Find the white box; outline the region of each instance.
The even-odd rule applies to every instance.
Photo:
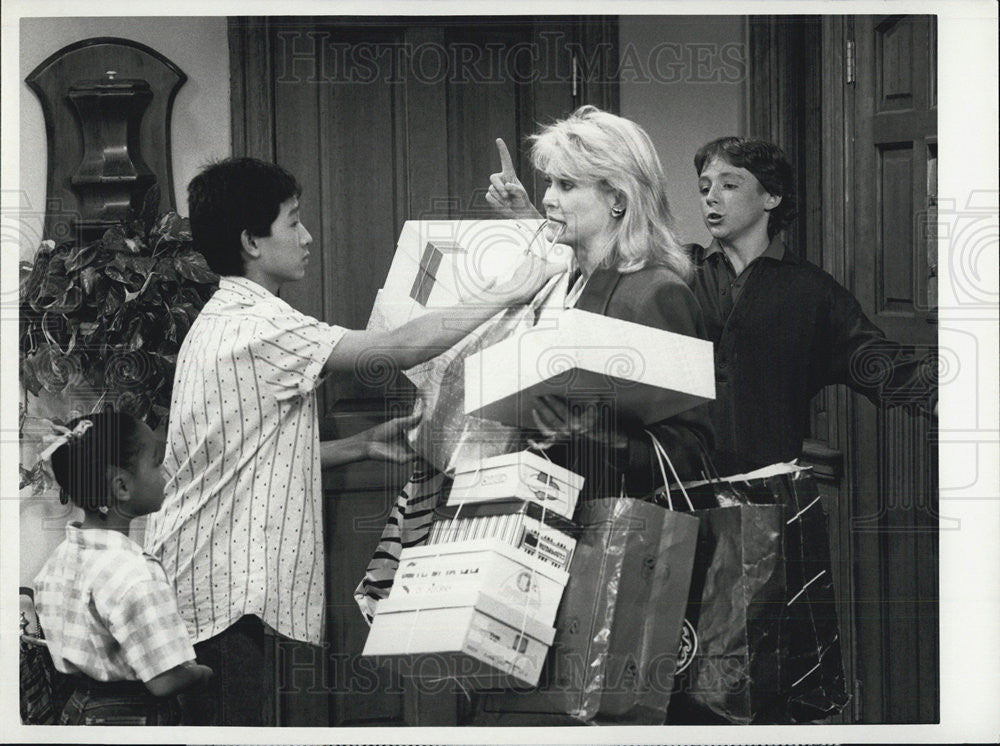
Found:
[[[406,220],[400,233],[395,253],[383,286],[376,299],[368,325],[369,329],[392,329],[433,309],[447,308],[459,303],[493,302],[489,287],[495,283],[502,284],[522,261],[526,250],[545,256],[548,261],[568,268],[572,253],[569,247],[559,244],[550,247],[538,230],[543,221],[539,219],[523,220],[437,220]]]
[[[465,462],[456,464],[454,478],[447,504],[473,503],[514,498],[537,503],[567,518],[571,518],[584,482],[583,477],[530,451],[523,451],[491,457],[475,462]]]
[[[553,324],[541,324],[489,347],[465,360],[465,413],[523,428],[534,428],[531,411],[539,394],[554,394],[575,402],[604,402],[645,424],[655,423],[715,398],[713,351],[712,342],[571,308],[558,316]]]
[[[442,506],[435,511],[427,544],[434,544],[486,538],[500,540],[541,561],[568,572],[577,541],[575,535],[580,527],[564,517],[542,508],[538,503],[514,499],[509,500]]]
[[[434,679],[453,678],[476,687],[508,687],[520,685],[536,685],[555,632],[553,627],[544,625],[484,593],[472,591],[427,597],[386,598],[379,603],[362,655],[402,659],[399,672],[414,678]]]
[[[462,591],[481,591],[544,624],[552,625],[564,590],[569,577],[568,573],[501,541],[493,539],[474,540],[403,548],[389,598],[399,600],[406,597],[420,598],[429,606],[431,596]]]

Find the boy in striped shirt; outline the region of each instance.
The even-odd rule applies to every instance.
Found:
[[[218,289],[194,322],[178,354],[164,464],[169,476],[163,509],[149,519],[146,548],[160,556],[169,575],[176,581],[180,613],[191,631],[199,657],[218,672],[193,703],[197,723],[211,725],[266,725],[272,673],[264,670],[264,625],[293,640],[319,645],[323,642],[324,584],[321,469],[366,458],[401,461],[411,457],[404,437],[414,418],[396,419],[344,440],[320,443],[315,391],[323,374],[352,374],[368,354],[405,370],[443,352],[502,308],[529,300],[556,269],[528,257],[506,289],[494,289],[495,303],[429,314],[390,332],[351,331],[301,314],[277,296],[281,287],[306,275],[311,237],[299,218],[300,187],[293,176],[274,164],[242,157],[207,166],[189,185],[189,211],[194,243],[221,278]]]

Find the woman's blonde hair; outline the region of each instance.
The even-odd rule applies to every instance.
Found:
[[[626,209],[623,216],[615,221],[617,229],[602,265],[623,272],[632,272],[649,265],[665,265],[686,280],[692,272],[691,259],[674,235],[662,167],[651,140],[643,129],[632,121],[587,105],[579,108],[566,118],[553,123],[532,137],[531,159],[536,169],[553,177],[582,182],[596,182],[603,187],[623,195]]]

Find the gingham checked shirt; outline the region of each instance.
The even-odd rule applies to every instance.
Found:
[[[55,667],[63,673],[82,674],[99,681],[139,680],[144,682],[196,657],[185,625],[178,613],[174,592],[159,561],[144,553],[138,544],[115,530],[81,529],[76,522],[66,526],[66,539],[58,547],[35,579],[35,606]]]
[[[284,636],[318,645],[323,640],[324,586],[321,473],[315,389],[327,358],[346,330],[304,315],[256,283],[241,277],[222,277],[218,290],[203,308],[183,342],[177,360],[164,466],[168,476],[164,506],[147,520],[145,547],[161,558],[168,574],[176,583],[179,609],[196,643],[219,634],[244,615],[256,615]]]

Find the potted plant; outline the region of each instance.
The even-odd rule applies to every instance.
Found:
[[[26,396],[21,409],[21,431],[27,414],[27,393],[37,396],[45,392],[64,398],[66,412],[76,408],[73,401],[81,390],[90,392],[91,409],[113,408],[142,418],[154,429],[167,421],[177,352],[193,320],[216,287],[218,279],[193,245],[188,220],[172,212],[156,217],[155,209],[160,199],[155,185],[143,200],[143,208],[132,213],[124,223],[105,232],[99,239],[87,242],[42,243],[33,263],[22,263],[20,289],[20,380]],[[22,488],[32,483],[43,489],[48,482],[40,464],[29,470],[22,465]]]

